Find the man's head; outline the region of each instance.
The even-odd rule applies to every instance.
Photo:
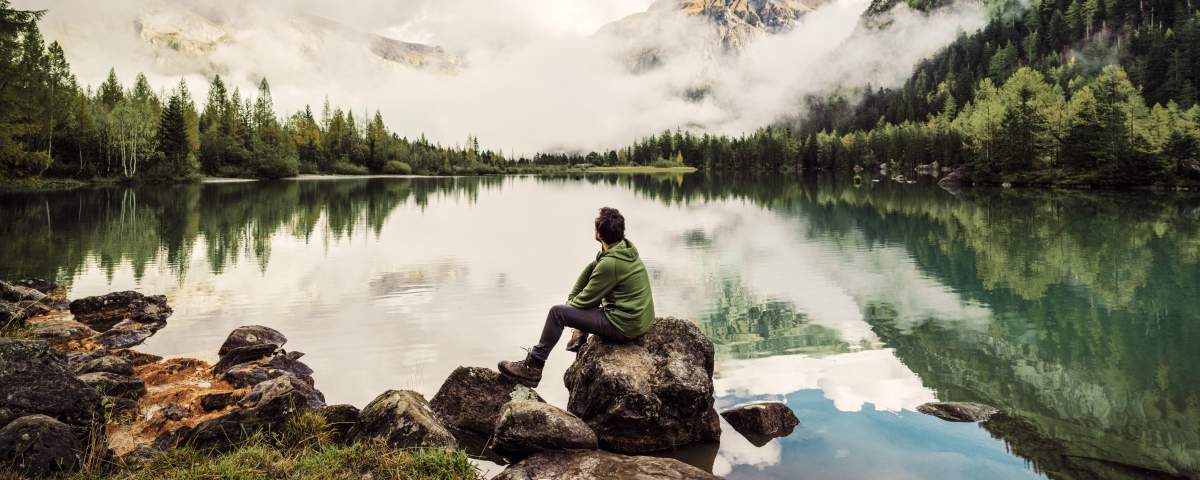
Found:
[[[597,239],[603,242],[607,245],[612,245],[617,243],[624,239],[625,222],[623,217],[617,209],[606,207],[600,209],[599,215],[595,220],[595,227]]]

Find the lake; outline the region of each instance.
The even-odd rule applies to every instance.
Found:
[[[595,255],[591,223],[599,206],[619,207],[650,271],[658,314],[693,319],[716,343],[717,408],[760,399],[785,400],[802,421],[793,434],[757,448],[725,424],[720,444],[695,447],[675,454],[731,479],[854,478],[1102,478],[1200,476],[1200,196],[1192,194],[996,191],[946,192],[932,185],[863,182],[742,180],[693,174],[650,176],[305,179],[262,183],[215,183],[167,187],[111,188],[0,196],[0,278],[45,277],[69,286],[71,298],[128,289],[167,295],[176,313],[142,351],[212,359],[228,332],[242,324],[274,326],[289,337],[288,349],[302,351],[328,401],[363,406],[387,388],[413,389],[430,397],[457,365],[494,367],[498,360],[519,358],[535,342],[548,307],[563,302],[577,274]],[[984,402],[1009,413],[1002,421],[982,425],[950,423],[915,412],[916,405],[935,400]],[[549,361],[539,393],[556,406],[567,404],[561,377],[572,358],[560,345]]]

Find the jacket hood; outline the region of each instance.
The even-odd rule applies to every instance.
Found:
[[[637,250],[634,246],[627,238],[611,246],[608,249],[598,254],[597,259],[607,256],[619,260],[630,262],[638,260],[639,254]]]

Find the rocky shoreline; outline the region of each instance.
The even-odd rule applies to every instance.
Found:
[[[33,478],[66,474],[97,460],[134,470],[156,456],[181,447],[216,453],[232,450],[254,435],[275,433],[301,414],[317,414],[336,443],[376,442],[392,449],[444,449],[508,466],[497,479],[573,478],[590,479],[713,479],[712,473],[677,460],[650,455],[689,445],[717,441],[722,431],[713,396],[714,349],[710,340],[690,321],[663,317],[647,335],[623,345],[607,344],[594,337],[582,348],[563,378],[570,395],[566,410],[546,403],[537,392],[484,367],[455,368],[430,401],[414,390],[388,390],[361,409],[351,405],[327,405],[299,351],[285,351],[286,335],[263,325],[237,327],[219,347],[216,365],[192,358],[164,358],[133,350],[165,325],[173,312],[164,296],[147,296],[130,291],[67,301],[57,285],[42,281],[0,282],[0,327],[17,337],[0,340],[0,473],[8,471]],[[719,415],[757,447],[791,433],[801,420],[782,402],[752,402],[727,409]],[[984,422],[998,411],[981,404],[931,403],[917,410],[950,421]]]

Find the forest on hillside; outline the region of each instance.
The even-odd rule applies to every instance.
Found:
[[[207,100],[199,107],[182,81],[170,91],[155,90],[144,75],[138,74],[131,87],[122,84],[115,70],[96,88],[81,85],[71,70],[62,47],[55,41],[47,45],[37,25],[45,12],[13,10],[8,0],[0,0],[0,178],[59,177],[170,181],[205,176],[280,178],[305,173],[473,174],[497,172],[519,166],[497,152],[481,149],[476,138],[468,136],[463,147],[445,147],[421,138],[410,140],[388,130],[379,111],[370,117],[324,103],[319,117],[309,108],[281,118],[276,112],[267,79],[262,79],[256,92],[244,94],[236,87],[230,90],[220,76],[213,77]]]
[[[984,29],[961,36],[935,56],[920,63],[902,87],[889,89],[870,88],[807,100],[807,109],[796,114],[799,120],[738,137],[667,132],[644,139],[612,155],[639,163],[675,161],[711,170],[766,173],[807,171],[844,172],[886,164],[895,171],[932,170],[962,167],[968,178],[976,182],[1118,186],[1145,185],[1194,185],[1200,181],[1200,97],[1200,5],[1188,0],[1041,0],[1027,7],[1015,2],[992,6],[992,19]],[[911,2],[914,8],[929,8],[942,2]]]

